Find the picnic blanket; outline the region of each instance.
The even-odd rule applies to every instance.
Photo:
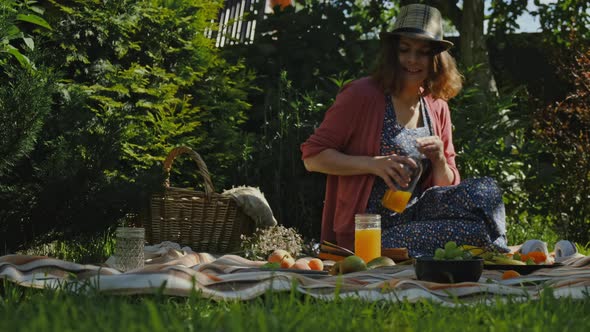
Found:
[[[441,284],[416,280],[413,265],[400,265],[337,276],[331,276],[308,272],[272,271],[259,269],[265,262],[248,260],[236,255],[226,255],[218,257],[205,253],[196,253],[172,243],[163,243],[158,245],[145,247],[146,263],[144,267],[124,273],[110,266],[113,260],[97,265],[84,265],[43,256],[9,255],[0,257],[0,278],[4,278],[24,287],[43,288],[61,288],[75,292],[97,291],[115,294],[151,294],[158,293],[177,296],[188,296],[194,289],[204,297],[216,300],[249,300],[262,295],[271,290],[276,292],[296,290],[301,293],[325,300],[332,300],[338,297],[352,297],[370,301],[402,301],[417,302],[425,298],[449,306],[462,305],[468,303],[493,303],[509,296],[516,300],[524,301],[537,299],[549,288],[555,297],[587,298],[590,293],[590,257],[579,255],[563,262],[563,266],[538,270],[528,275],[506,280],[501,279],[502,271],[485,269],[479,281],[453,284]]]

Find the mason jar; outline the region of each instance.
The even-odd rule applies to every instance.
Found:
[[[144,252],[145,232],[145,228],[129,227],[118,227],[116,230],[116,235],[115,254],[116,262],[115,267],[124,272],[135,269],[140,268],[144,266]]]

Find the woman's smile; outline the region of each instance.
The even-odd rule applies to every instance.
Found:
[[[429,42],[423,40],[404,37],[400,37],[399,44],[399,57],[400,65],[403,70],[406,80],[406,84],[418,85],[428,78],[428,67],[432,57],[431,46]]]
[[[420,73],[422,70],[419,68],[412,68],[404,67],[404,70],[412,74]]]

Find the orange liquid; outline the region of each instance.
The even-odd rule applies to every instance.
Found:
[[[400,213],[404,211],[411,197],[412,193],[404,191],[395,191],[388,189],[385,194],[382,200],[382,205],[387,208],[398,213]]]
[[[381,256],[381,228],[374,228],[372,229],[361,229],[355,231],[355,255],[360,257],[367,263],[373,259]]]

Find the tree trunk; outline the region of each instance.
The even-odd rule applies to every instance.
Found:
[[[484,11],[484,0],[471,0],[467,1],[463,1],[463,6],[461,18],[461,24],[459,28],[461,41],[461,62],[468,68],[475,67],[469,78],[473,83],[481,88],[484,92],[496,95],[498,94],[496,83],[491,71],[489,58],[487,52],[486,41],[483,29]]]

